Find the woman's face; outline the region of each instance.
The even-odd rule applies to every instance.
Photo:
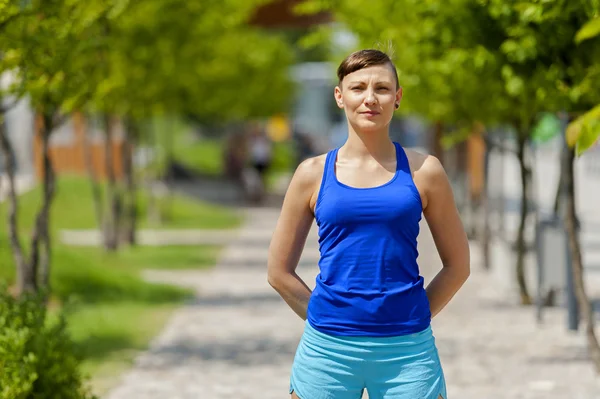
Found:
[[[385,64],[368,67],[354,72],[345,76],[340,85],[335,88],[335,96],[338,106],[344,109],[350,124],[361,131],[374,131],[386,127],[391,120],[394,112],[402,97],[402,88],[397,89],[395,75],[390,65]]]

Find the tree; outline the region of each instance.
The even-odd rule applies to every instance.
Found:
[[[590,18],[600,12],[600,5],[596,2],[576,1],[564,2],[560,1],[544,6],[531,2],[521,12],[530,14],[529,18],[534,24],[526,25],[514,35],[515,43],[529,43],[527,47],[521,46],[524,60],[521,64],[535,63],[545,68],[539,70],[530,84],[543,88],[545,92],[536,93],[536,100],[542,102],[547,109],[555,112],[566,111],[572,116],[580,114],[598,101],[598,79],[600,58],[599,41],[593,40],[573,46],[574,39],[581,38],[580,29]],[[586,296],[579,239],[577,234],[573,168],[574,150],[569,150],[563,162],[561,177],[566,193],[564,219],[569,239],[569,249],[571,253],[572,267],[578,301],[586,322],[586,335],[589,347],[596,370],[600,373],[600,351],[593,327],[593,311]],[[578,136],[577,141],[578,152],[590,146],[597,139],[597,129],[593,111],[577,119],[566,132],[568,137]],[[516,49],[513,54],[518,56]]]
[[[267,116],[287,109],[293,91],[287,68],[293,63],[293,54],[282,37],[266,33],[246,23],[254,9],[268,0],[243,1],[239,0],[192,2],[169,0],[131,2],[124,0],[74,2],[32,0],[27,2],[11,0],[0,4],[0,72],[12,72],[14,84],[1,94],[19,98],[27,97],[39,116],[39,135],[43,160],[42,179],[43,197],[31,238],[29,254],[25,253],[17,232],[16,196],[10,197],[15,210],[10,220],[14,256],[17,268],[17,287],[19,292],[47,288],[50,271],[51,239],[49,232],[49,214],[55,190],[55,177],[48,150],[52,130],[73,111],[77,115],[96,114],[105,115],[105,120],[119,120],[127,129],[127,147],[131,149],[136,139],[149,134],[142,128],[157,116],[195,115],[207,119],[231,120]],[[131,192],[135,191],[133,164],[130,158],[126,161],[128,174],[126,184]],[[122,188],[115,189],[110,202],[121,201]],[[4,131],[0,129],[0,144],[10,150]],[[128,199],[129,215],[134,214],[135,201]],[[106,155],[128,157],[128,152],[112,155],[108,150]],[[81,128],[85,121],[74,118]],[[94,190],[98,193],[99,184],[93,184]]]
[[[128,139],[154,134],[140,128],[145,120],[153,122],[158,118],[169,120],[178,115],[194,115],[208,119],[226,121],[251,117],[264,117],[284,110],[288,107],[292,92],[287,70],[294,58],[282,37],[268,35],[246,23],[255,7],[265,1],[244,2],[237,0],[230,0],[209,5],[185,2],[180,0],[162,0],[130,3],[103,21],[104,28],[95,36],[104,38],[98,50],[102,52],[102,63],[93,70],[97,82],[90,108],[96,111],[115,116],[123,121]],[[169,165],[172,133],[163,129],[157,150],[163,152]],[[118,235],[113,223],[120,217],[115,214],[118,207],[112,206],[113,238]],[[133,179],[130,173],[126,178],[131,196]],[[129,216],[134,215],[133,202],[129,201]],[[119,197],[125,190],[110,188]],[[114,179],[109,179],[109,187],[117,186]],[[133,146],[128,140],[126,146]]]
[[[565,193],[565,212],[564,216],[572,262],[572,272],[578,304],[585,323],[585,331],[591,356],[597,372],[600,373],[600,349],[594,327],[595,322],[593,309],[585,288],[581,246],[577,230],[577,214],[575,202],[574,175],[573,163],[576,155],[580,155],[592,146],[597,141],[600,134],[600,106],[596,106],[591,110],[576,118],[569,125],[566,131],[566,143],[569,148],[568,155],[564,161],[561,174]],[[600,18],[596,17],[584,25],[577,33],[575,37],[575,42],[580,43],[585,40],[591,39],[600,35]],[[597,84],[593,89],[598,90]]]
[[[55,0],[45,1],[33,0],[27,3],[12,1],[3,4],[3,10],[8,16],[3,20],[0,35],[0,42],[3,54],[0,72],[12,72],[14,84],[8,88],[6,93],[17,98],[27,96],[38,116],[38,130],[37,134],[41,147],[43,196],[30,239],[29,257],[27,258],[18,236],[17,225],[17,201],[13,186],[9,187],[11,205],[10,226],[12,250],[17,270],[17,293],[49,289],[49,283],[51,252],[51,238],[49,232],[49,221],[50,209],[55,190],[55,178],[48,150],[50,137],[54,127],[61,123],[62,114],[68,112],[69,104],[76,104],[79,91],[75,77],[78,73],[76,61],[76,56],[84,44],[77,40],[78,27],[72,23],[64,23],[72,20],[72,14],[76,9],[74,5]],[[9,148],[3,139],[3,149]]]
[[[287,71],[294,58],[283,37],[267,35],[259,29],[246,24],[253,10],[265,0],[191,3],[179,0],[168,0],[132,2],[114,0],[81,2],[73,11],[72,19],[77,28],[79,42],[86,43],[77,57],[79,91],[70,104],[79,104],[78,124],[83,130],[85,123],[79,119],[82,114],[99,114],[104,121],[107,186],[105,200],[101,199],[99,180],[90,172],[90,178],[98,222],[104,232],[104,246],[113,251],[119,246],[119,236],[124,235],[133,243],[135,220],[135,187],[133,165],[130,155],[136,140],[154,133],[143,129],[146,121],[186,114],[192,114],[208,119],[227,120],[266,116],[287,109],[293,89]],[[124,129],[125,137],[122,154],[112,154],[111,138],[117,121]],[[119,156],[124,158],[126,187],[116,178],[112,160]],[[160,132],[167,141],[171,138],[170,132]],[[124,212],[127,219],[123,224],[120,215]],[[123,233],[120,224],[128,231]]]

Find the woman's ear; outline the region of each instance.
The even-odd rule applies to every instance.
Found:
[[[341,88],[338,86],[336,86],[334,90],[334,97],[338,106],[340,109],[344,107],[343,103],[342,92]]]
[[[399,106],[401,102],[403,95],[403,88],[401,87],[398,88],[396,95],[396,99],[395,104],[396,102],[396,108],[399,108]]]

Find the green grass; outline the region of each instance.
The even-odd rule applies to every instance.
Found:
[[[139,190],[137,198],[140,228],[205,228],[212,229],[231,228],[239,226],[241,220],[239,216],[228,209],[216,205],[199,202],[181,195],[173,195],[170,199],[164,198],[159,201],[157,205],[165,215],[165,224],[159,225],[149,222],[148,217],[150,198],[145,191]],[[60,178],[56,186],[56,196],[53,202],[51,212],[51,220],[53,232],[59,229],[89,229],[97,227],[92,199],[90,182],[86,178],[68,176]],[[36,188],[22,196],[19,201],[20,211],[20,226],[27,229],[33,225],[41,195],[41,186]]]
[[[223,160],[223,141],[214,139],[204,139],[192,142],[187,142],[183,137],[176,140],[174,151],[177,160],[189,167],[207,175],[216,176],[222,175],[224,169]]]
[[[107,254],[98,248],[70,248],[56,243],[52,256],[52,268],[51,281],[55,311],[65,304],[72,304],[73,312],[67,319],[75,341],[83,356],[83,371],[90,376],[93,389],[99,394],[115,383],[120,373],[128,368],[139,350],[143,350],[163,326],[171,311],[191,297],[192,291],[163,284],[147,283],[140,278],[139,271],[148,268],[206,268],[214,264],[218,249],[214,247],[173,247],[155,248],[145,247],[124,249],[116,254]],[[0,238],[0,276],[10,281],[14,280],[14,269],[8,248],[5,231],[1,230]]]
[[[111,304],[103,304],[91,305],[74,312],[69,318],[69,329],[82,355],[86,359],[82,366],[83,375],[91,376],[92,387],[97,395],[102,395],[117,382],[117,378],[131,366],[137,354],[148,347],[148,343],[158,334],[176,308],[176,304],[164,304],[152,306],[133,302],[122,302],[117,305]]]
[[[98,257],[102,263],[109,263],[118,268],[126,268],[129,270],[137,270],[139,266],[143,269],[173,269],[177,270],[194,269],[201,267],[208,267],[212,266],[219,252],[219,248],[211,245],[196,245],[194,246],[171,246],[155,247],[133,248],[123,248],[116,254],[100,251],[95,248],[81,248],[80,252],[92,256]]]
[[[212,246],[125,247],[114,253],[106,253],[100,248],[67,247],[59,242],[57,232],[64,228],[80,229],[97,228],[88,180],[82,178],[70,177],[59,179],[51,214],[51,233],[54,239],[51,267],[52,304],[55,311],[67,304],[72,304],[72,311],[68,318],[69,328],[84,358],[83,371],[92,376],[92,384],[97,393],[101,393],[116,381],[116,377],[130,365],[138,351],[146,348],[151,339],[158,333],[173,310],[192,295],[191,291],[182,288],[145,282],[139,277],[143,269],[179,269],[206,268],[214,265],[220,248]],[[145,216],[149,200],[142,192],[139,197],[140,211],[140,227],[167,228],[234,228],[241,222],[240,217],[225,208],[198,202],[179,196],[174,196],[170,207],[171,213],[162,226],[150,225]],[[19,224],[24,246],[28,246],[29,235],[41,196],[40,189],[36,188],[20,197]],[[15,270],[9,245],[6,224],[6,202],[0,205],[0,275],[0,280],[14,282]]]

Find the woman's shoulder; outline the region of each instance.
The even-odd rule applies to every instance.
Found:
[[[446,187],[448,182],[446,173],[439,159],[433,155],[424,153],[410,149],[405,150],[415,185],[421,196],[423,209],[427,208],[429,202],[429,198],[433,195],[437,195],[440,187]]]
[[[424,153],[413,149],[405,149],[405,151],[411,171],[415,175],[421,175],[424,177],[432,178],[439,177],[440,175],[445,175],[444,169],[439,159],[433,155]]]
[[[297,179],[305,184],[309,184],[311,185],[317,183],[321,180],[323,173],[327,154],[322,154],[312,157],[308,158],[301,162],[296,169],[295,176]]]
[[[324,169],[326,154],[321,155],[308,158],[301,162],[297,167],[295,171],[288,187],[286,197],[294,198],[294,201],[307,201],[307,202],[313,210],[314,208],[315,199],[318,192]]]
[[[448,178],[443,166],[439,159],[433,155],[423,153],[413,150],[406,150],[407,156],[413,177],[413,180],[421,196],[423,206],[426,208],[429,202],[429,198],[433,196],[440,197],[440,189],[442,193],[449,185]]]

